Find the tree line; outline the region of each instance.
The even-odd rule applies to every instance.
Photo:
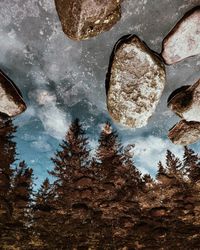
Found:
[[[16,129],[11,120],[7,120],[5,126],[0,129],[0,249],[39,250],[66,250],[84,249],[113,250],[156,249],[199,249],[200,243],[200,156],[191,149],[185,146],[182,162],[170,150],[166,152],[166,164],[159,162],[157,168],[157,174],[154,179],[148,174],[142,175],[135,165],[130,150],[131,146],[122,147],[117,132],[113,130],[110,124],[106,123],[100,134],[95,156],[90,156],[89,141],[80,122],[77,118],[72,123],[58,150],[52,158],[53,168],[47,175],[54,177],[52,183],[46,178],[37,192],[33,190],[34,178],[32,169],[23,161],[19,163],[17,167],[13,169],[13,164],[16,160],[16,144],[13,139]]]

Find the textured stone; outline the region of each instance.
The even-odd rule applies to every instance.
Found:
[[[19,90],[13,82],[1,71],[0,72],[0,113],[6,114],[7,115],[11,117],[13,117],[23,112],[26,108],[26,106],[22,98],[22,96]]]
[[[180,122],[176,124],[173,128],[170,129],[168,136],[171,141],[175,144],[183,145],[184,146],[195,143],[199,140],[200,140],[200,122],[190,121],[190,122],[183,120],[180,121]]]
[[[97,35],[112,28],[113,25],[120,19],[121,15],[121,8],[120,6],[121,0],[75,0],[77,1],[71,0],[55,0],[56,7],[62,26],[62,28],[65,34],[72,39],[77,40],[83,40]]]
[[[200,54],[200,7],[196,7],[196,8],[187,13],[186,14],[176,25],[163,41],[163,50],[162,55],[164,59],[167,64],[173,64],[178,62],[186,58]]]
[[[107,104],[110,114],[114,120],[122,124],[134,128],[144,127],[154,112],[162,94],[165,84],[165,71],[164,66],[159,59],[159,57],[148,48],[137,36],[133,35],[134,36],[126,36],[120,39],[115,46],[111,58],[106,81],[107,93]]]
[[[174,91],[170,96],[168,100],[168,107],[174,112],[182,118],[188,121],[195,121],[200,122],[200,81],[199,79],[196,83],[191,86],[184,86]]]

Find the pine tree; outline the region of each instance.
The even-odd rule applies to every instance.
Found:
[[[76,119],[71,125],[68,132],[67,131],[66,137],[62,144],[60,145],[61,149],[61,150],[57,152],[55,156],[52,160],[54,164],[54,169],[49,173],[53,176],[56,177],[56,183],[60,185],[64,185],[64,183],[69,183],[72,179],[73,176],[77,169],[78,172],[81,169],[90,165],[88,163],[89,151],[87,147],[88,143],[86,136],[85,138],[85,133],[78,119]]]
[[[157,179],[160,182],[153,182],[153,186],[147,186],[146,191],[147,192],[141,193],[140,198],[141,199],[140,206],[142,210],[142,215],[139,223],[135,225],[134,229],[135,235],[134,241],[135,245],[135,249],[141,248],[150,249],[165,249],[167,244],[169,249],[192,249],[198,248],[199,242],[199,221],[200,215],[198,211],[199,205],[199,184],[191,186],[191,182],[184,178],[182,171],[183,167],[179,159],[168,150],[167,155],[166,167],[159,162],[158,167]],[[151,177],[147,175],[145,178],[144,182],[152,184]],[[197,159],[195,156],[192,161],[188,161],[194,164]]]
[[[135,146],[136,145],[128,145],[123,149],[122,158],[122,166],[121,168],[124,175],[124,177],[126,180],[126,186],[127,192],[131,190],[131,194],[133,197],[133,189],[135,192],[136,195],[140,189],[142,189],[143,184],[142,180],[141,173],[136,167],[133,160],[134,155],[133,152],[132,152]],[[121,175],[121,173],[118,174]]]
[[[166,173],[165,169],[161,161],[159,161],[158,166],[158,171],[157,175],[161,175]]]
[[[54,189],[58,198],[62,204],[61,206],[71,206],[69,201],[72,197],[70,190],[72,189],[72,185],[75,179],[81,176],[85,168],[89,167],[89,159],[88,140],[85,135],[85,131],[83,129],[77,118],[71,125],[65,139],[61,145],[61,150],[56,152],[55,158],[51,158],[54,164],[54,169],[49,173],[56,178],[54,185]]]
[[[150,174],[145,174],[142,179],[143,179],[144,183],[148,185],[154,184],[152,183],[154,182],[153,179]]]
[[[137,199],[138,191],[141,181],[140,173],[134,166],[132,158],[132,153],[129,146],[125,148],[122,147],[116,132],[112,130],[111,124],[107,122],[103,128],[99,140],[99,145],[96,154],[97,155],[98,183],[97,191],[95,195],[96,199],[95,204],[100,210],[102,214],[102,222],[100,222],[106,226],[101,228],[102,242],[103,240],[105,245],[111,243],[118,246],[120,248],[129,237],[133,237],[125,233],[122,237],[119,232],[125,232],[126,230],[124,227],[125,223],[129,222],[130,228],[134,226],[134,221],[137,220],[139,212],[139,207]],[[105,232],[110,236],[110,238],[106,238]]]
[[[55,249],[56,247],[56,243],[55,241],[56,235],[54,231],[55,227],[56,213],[54,216],[55,210],[56,212],[55,195],[51,185],[48,178],[46,178],[42,184],[40,189],[38,191],[35,196],[35,203],[33,207],[33,221],[32,225],[34,233],[32,236],[32,246],[38,249],[50,248]]]
[[[35,202],[35,210],[48,211],[50,211],[52,207],[52,203],[54,196],[52,193],[52,190],[51,185],[48,178],[46,178],[42,184],[40,189],[38,191],[36,195]]]
[[[2,115],[0,115],[0,248],[2,249],[9,234],[9,226],[11,222],[12,218],[12,213],[11,190],[11,186],[13,174],[13,170],[11,166],[14,163],[16,155],[16,144],[13,140],[13,134],[15,133],[16,129],[13,125],[11,120],[7,117]]]
[[[12,218],[12,222],[10,226],[10,235],[15,241],[14,245],[16,248],[19,247],[22,249],[29,249],[28,244],[29,246],[30,237],[31,229],[30,231],[31,225],[31,217],[32,195],[33,189],[32,191],[33,179],[33,171],[32,169],[27,167],[26,162],[22,161],[15,170],[15,172],[12,183]]]
[[[99,139],[99,146],[97,150],[97,155],[98,159],[102,162],[106,161],[107,159],[111,159],[112,157],[119,156],[120,154],[120,144],[118,141],[118,136],[115,130],[114,132],[113,130],[110,123],[108,121],[103,128]]]
[[[169,178],[171,178],[173,180],[180,181],[178,180],[182,181],[183,177],[181,169],[182,169],[182,164],[179,158],[178,158],[169,150],[167,150],[166,161],[166,172]]]
[[[193,224],[198,224],[200,218],[199,205],[198,205],[200,198],[200,160],[199,155],[195,153],[191,148],[185,147],[184,153],[183,164],[183,169],[185,176],[189,177],[187,184],[187,192],[185,192],[184,201],[185,202],[184,207],[188,207],[188,213],[190,213],[193,217]]]
[[[122,149],[121,145],[118,140],[118,136],[116,132],[112,130],[111,124],[108,121],[103,128],[99,139],[99,144],[96,155],[101,167],[101,171],[104,176],[104,177],[108,175],[113,173],[116,168],[117,165],[122,165]]]
[[[90,165],[89,160],[89,156],[88,141],[85,135],[85,132],[80,124],[77,118],[71,125],[66,135],[65,139],[61,145],[61,150],[57,152],[55,156],[52,160],[54,164],[54,169],[50,173],[55,179],[53,184],[53,188],[55,196],[56,211],[53,215],[57,223],[54,228],[54,233],[56,240],[57,244],[63,244],[68,245],[72,242],[78,242],[78,240],[73,238],[76,234],[78,238],[77,227],[73,219],[77,216],[80,216],[76,219],[81,221],[81,216],[75,211],[84,210],[88,205],[79,201],[79,190],[77,190],[77,182],[80,178],[80,182],[85,182],[84,172],[88,169]],[[72,236],[70,232],[71,231],[75,232]],[[74,194],[78,192],[78,197]],[[86,182],[88,179],[86,177]]]
[[[160,182],[164,182],[164,181],[167,177],[166,170],[161,161],[159,161],[158,164],[158,170],[156,176],[156,180],[158,180]]]
[[[13,134],[15,133],[16,129],[13,125],[11,121],[12,120],[7,120],[0,129],[0,201],[0,205],[3,205],[3,203],[9,203],[9,199],[7,199],[9,196],[11,188],[11,181],[13,173],[13,170],[11,166],[14,163],[16,155],[16,144],[13,140]]]
[[[188,176],[190,180],[194,183],[200,180],[200,159],[198,155],[193,150],[188,148],[189,147],[185,147],[184,154],[183,162],[184,174]]]
[[[32,193],[33,175],[33,171],[32,169],[27,167],[26,163],[23,161],[21,162],[20,162],[18,167],[16,168],[15,173],[13,180],[12,194],[13,210],[13,218],[20,222],[25,223],[27,220],[27,214],[29,209],[30,209],[32,198],[31,199]]]

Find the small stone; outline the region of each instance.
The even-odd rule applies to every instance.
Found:
[[[0,70],[0,113],[2,113],[10,117],[13,117],[21,113],[26,110],[26,105],[23,100],[22,97],[22,96],[19,90],[13,82]]]
[[[174,126],[174,127],[169,130],[168,138],[175,144],[183,145],[184,146],[195,143],[199,140],[200,140],[200,122],[190,121],[181,120],[181,121]]]
[[[121,5],[120,7],[121,0],[88,0],[55,0],[56,10],[57,8],[58,15],[60,19],[64,33],[70,38],[76,40],[84,40],[96,36],[102,32],[110,30],[116,22],[120,19],[121,15]]]
[[[118,41],[115,46],[111,56],[109,69],[107,75],[106,83],[107,93],[107,104],[109,113],[114,120],[126,126],[134,128],[139,128],[145,126],[154,112],[162,94],[165,84],[165,69],[158,56],[149,49],[137,36],[133,35],[134,36],[125,36]]]
[[[174,91],[170,96],[168,100],[168,107],[174,112],[182,118],[188,121],[195,121],[200,122],[200,81],[199,79],[196,83],[191,86],[184,86]]]
[[[200,54],[200,8],[199,6],[194,9],[188,12],[176,25],[163,41],[163,49],[162,56],[167,64],[173,64],[178,62],[186,58]]]

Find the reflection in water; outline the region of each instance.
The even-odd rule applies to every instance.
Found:
[[[55,177],[52,184],[47,178],[37,192],[33,192],[33,179],[32,170],[26,166],[25,162],[21,162],[15,170],[11,166],[17,157],[13,140],[14,128],[11,121],[1,121],[0,136],[0,249],[51,249],[137,249],[198,249],[200,244],[200,169],[199,156],[190,149],[185,148],[183,163],[169,151],[167,151],[165,166],[159,161],[157,175],[155,180],[148,175],[142,176],[135,166],[132,160],[132,154],[127,152],[120,144],[116,131],[113,131],[109,123],[106,124],[101,133],[95,159],[91,159],[88,143],[83,128],[77,119],[73,122],[60,148],[53,157],[54,169],[48,174]]]

